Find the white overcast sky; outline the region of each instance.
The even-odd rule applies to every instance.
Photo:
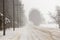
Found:
[[[35,8],[39,10],[40,10],[47,22],[50,20],[51,21],[53,21],[53,18],[52,20],[48,14],[48,12],[51,12],[53,16],[54,16],[56,12],[55,9],[56,11],[56,6],[60,6],[60,0],[22,0],[23,5],[24,3],[25,14],[28,18],[29,10],[30,12],[31,8]]]

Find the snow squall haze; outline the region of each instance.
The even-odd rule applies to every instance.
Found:
[[[28,23],[29,21],[29,13],[32,8],[34,8],[38,9],[41,13],[43,17],[45,20],[45,22],[43,23],[48,24],[48,22],[50,22],[54,23],[56,21],[54,19],[50,17],[49,13],[50,11],[52,15],[55,16],[56,16],[57,12],[56,11],[56,6],[60,6],[60,0],[22,0],[23,5],[24,4],[25,15],[27,18]],[[56,25],[55,23],[54,25]]]

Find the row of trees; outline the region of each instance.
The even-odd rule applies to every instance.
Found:
[[[36,9],[32,9],[30,12],[29,16],[29,20],[33,22],[33,23],[37,25],[43,22],[41,21],[45,21],[44,20],[40,12],[38,12],[40,11]],[[49,16],[55,20],[52,22],[50,23],[54,23],[53,22],[59,24],[59,29],[60,27],[60,6],[56,6],[56,15],[53,16],[51,12],[49,12]]]
[[[5,36],[5,30],[8,26],[8,28],[13,27],[14,31],[16,26],[17,27],[24,26],[25,25],[24,21],[25,19],[23,18],[25,18],[23,5],[21,1],[17,0],[0,0],[0,13],[2,13],[4,15],[2,19],[4,20],[3,23],[3,25],[1,26],[0,27],[1,28],[3,26],[3,33]],[[5,17],[9,18],[10,22],[11,23],[5,24]],[[2,22],[0,22],[1,23],[2,25]]]

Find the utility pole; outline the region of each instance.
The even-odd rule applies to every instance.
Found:
[[[3,21],[2,19],[3,25],[3,34],[5,37],[5,4],[4,6],[5,2],[4,0],[3,1]]]
[[[14,0],[13,1],[13,31],[15,31],[15,4]]]

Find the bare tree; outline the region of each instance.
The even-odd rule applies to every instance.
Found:
[[[51,14],[53,13],[49,12],[50,17],[54,19],[54,23],[57,23],[57,15],[53,15]]]

